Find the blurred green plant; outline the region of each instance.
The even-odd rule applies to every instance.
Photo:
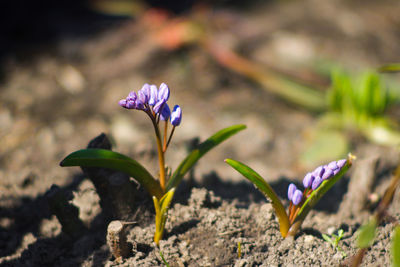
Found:
[[[387,145],[400,145],[400,133],[394,130],[398,125],[385,116],[385,112],[398,100],[396,95],[392,93],[381,78],[377,73],[369,72],[365,73],[354,80],[350,75],[340,71],[334,71],[332,74],[332,86],[328,93],[329,110],[332,115],[336,116],[340,119],[342,127],[349,128],[355,128],[365,135],[369,139],[375,143]]]
[[[384,65],[379,68],[378,69],[379,72],[385,72],[389,73],[396,72],[400,72],[400,63],[394,63],[390,64]]]
[[[328,243],[332,245],[332,247],[336,249],[337,251],[341,252],[343,258],[347,256],[347,255],[344,251],[339,245],[339,241],[343,238],[344,234],[344,230],[339,228],[337,236],[336,234],[332,234],[330,238],[327,234],[322,234],[323,239],[328,242]]]

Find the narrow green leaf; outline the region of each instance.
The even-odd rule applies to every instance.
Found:
[[[175,188],[173,188],[170,190],[161,198],[160,202],[159,206],[160,204],[161,211],[160,209],[161,214],[165,214],[168,210],[170,206],[172,200],[175,192]]]
[[[222,142],[238,132],[246,128],[246,125],[235,125],[221,130],[216,133],[198,146],[198,148],[192,151],[181,163],[175,171],[170,179],[167,184],[166,189],[168,192],[172,188],[178,186],[183,177],[193,166],[200,158],[210,150]]]
[[[286,237],[290,225],[289,220],[284,207],[282,203],[275,192],[269,184],[256,172],[252,169],[246,165],[240,162],[236,161],[232,159],[227,159],[224,161],[240,173],[246,178],[254,184],[266,197],[269,197],[275,210],[277,216],[279,220],[280,227],[280,231],[283,237]]]
[[[361,226],[358,232],[357,245],[361,249],[370,247],[372,244],[374,240],[377,226],[377,223],[376,218],[372,218],[368,223]]]
[[[324,234],[322,234],[323,239],[327,242],[334,246],[334,242],[332,240],[328,235]]]
[[[400,63],[393,63],[395,64],[390,64],[382,66],[377,70],[380,72],[400,72]]]
[[[136,180],[148,191],[150,195],[155,196],[159,199],[163,196],[163,192],[159,184],[147,170],[138,162],[124,155],[110,150],[102,149],[82,149],[72,153],[62,160],[60,164],[63,167],[74,166],[107,168],[125,172]]]
[[[396,226],[396,227],[394,230],[394,234],[393,234],[391,251],[392,261],[392,267],[400,267],[400,226]]]
[[[160,256],[162,260],[166,267],[170,267],[170,266],[166,260],[165,259],[161,250],[160,251]]]

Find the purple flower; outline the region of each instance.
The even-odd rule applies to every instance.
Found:
[[[337,160],[337,164],[338,168],[341,168],[346,164],[347,160],[346,159],[342,159],[338,161]]]
[[[298,189],[297,188],[293,183],[291,183],[288,188],[288,199],[291,201],[293,197],[294,192]]]
[[[318,176],[316,177],[315,178],[313,182],[311,187],[313,189],[311,190],[316,190],[322,182],[323,181],[321,177],[320,176]]]
[[[140,110],[144,110],[145,108],[145,102],[144,102],[138,98],[135,102],[136,106],[135,105],[135,109]]]
[[[339,168],[333,171],[333,175],[335,175],[341,170]]]
[[[126,108],[129,109],[136,109],[136,102],[133,100],[128,100],[127,98],[126,103]]]
[[[163,101],[167,102],[169,98],[170,92],[169,87],[164,83],[162,83],[159,88],[158,95],[158,103],[159,101]]]
[[[150,88],[149,84],[145,83],[141,89],[141,90],[138,91],[138,100],[140,100],[143,104],[147,104],[149,100],[150,96]]]
[[[298,205],[301,201],[303,197],[303,195],[301,191],[300,190],[296,190],[293,195],[292,201],[294,205]]]
[[[333,161],[328,164],[328,168],[332,170],[333,171],[337,169],[338,168],[339,168],[336,161]]]
[[[162,110],[164,106],[166,103],[166,101],[162,100],[160,101],[159,101],[154,105],[153,110],[156,114],[159,114]]]
[[[149,105],[154,106],[157,102],[158,94],[158,90],[156,85],[150,85],[150,93],[148,103]]]
[[[171,124],[174,126],[179,126],[181,122],[182,118],[182,111],[179,105],[175,105],[171,114]]]
[[[170,108],[169,108],[168,104],[165,104],[163,107],[163,108],[160,114],[160,120],[167,121],[169,118],[171,114]]]
[[[321,177],[325,171],[325,168],[322,166],[320,166],[316,168],[313,172],[314,177],[320,176]]]
[[[120,100],[118,104],[122,107],[126,108],[127,100],[125,99],[121,99],[123,100]]]
[[[128,95],[126,99],[126,100],[130,100],[134,101],[137,99],[137,95],[136,92],[132,91],[131,91]]]
[[[326,168],[326,169],[324,173],[321,178],[323,179],[321,180],[325,180],[331,178],[333,175],[333,170],[329,168]]]
[[[303,184],[305,188],[307,188],[311,187],[312,184],[314,179],[314,175],[311,173],[307,173],[303,180]]]

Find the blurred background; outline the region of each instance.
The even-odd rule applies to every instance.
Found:
[[[140,89],[144,83],[159,84],[164,81],[171,89],[171,105],[180,104],[183,110],[183,121],[175,133],[166,161],[174,168],[196,138],[203,140],[221,128],[234,124],[244,123],[249,127],[201,160],[195,171],[195,180],[214,183],[213,176],[233,183],[243,179],[222,162],[224,158],[231,157],[244,162],[256,170],[268,180],[276,180],[282,177],[301,180],[308,169],[328,161],[340,158],[351,152],[362,158],[369,155],[377,155],[385,159],[388,165],[398,163],[400,138],[399,127],[400,107],[399,70],[400,54],[400,2],[396,0],[361,0],[213,1],[188,0],[172,1],[107,0],[67,1],[17,1],[3,1],[0,10],[0,203],[2,207],[13,206],[29,201],[42,194],[54,183],[61,185],[69,184],[80,170],[59,168],[59,161],[70,152],[85,147],[91,139],[103,132],[111,135],[114,141],[114,150],[130,155],[149,168],[156,166],[155,149],[150,122],[139,112],[124,110],[116,104],[131,91]],[[12,220],[4,218],[0,221],[2,227],[12,224]]]
[[[137,149],[145,151],[153,142],[146,135],[150,130],[142,115],[122,110],[115,104],[130,91],[139,89],[144,82],[158,84],[165,82],[171,87],[173,101],[183,106],[185,117],[184,123],[176,137],[183,142],[192,137],[204,137],[222,127],[235,123],[246,123],[249,128],[231,149],[245,159],[265,169],[265,173],[282,174],[281,166],[287,171],[302,169],[345,154],[362,142],[398,147],[400,138],[398,133],[399,99],[398,74],[384,74],[377,72],[380,66],[400,61],[400,25],[398,1],[296,1],[167,1],[93,0],[89,1],[43,1],[39,2],[17,1],[3,3],[0,27],[2,34],[0,46],[1,108],[0,113],[1,133],[0,158],[4,175],[12,170],[14,175],[29,164],[39,167],[47,160],[50,166],[70,150],[86,144],[88,140],[101,132],[111,133],[120,149],[133,154]]]
[[[400,95],[395,63],[400,61],[400,5],[398,1],[319,1],[315,0],[281,1],[197,1],[193,0],[167,1],[110,0],[29,2],[20,0],[4,2],[1,9],[0,75],[1,79],[0,134],[1,184],[18,191],[26,190],[19,185],[32,175],[49,182],[41,183],[33,191],[46,189],[53,180],[64,181],[69,171],[57,167],[58,161],[69,152],[85,146],[90,139],[102,132],[112,134],[118,151],[144,158],[151,166],[154,148],[153,139],[147,135],[152,131],[142,113],[123,110],[116,103],[132,90],[138,90],[145,82],[158,84],[165,81],[172,90],[172,102],[182,105],[185,121],[176,133],[173,150],[169,156],[171,165],[186,153],[185,146],[193,137],[204,138],[218,129],[236,123],[246,123],[248,128],[241,136],[209,156],[210,162],[221,162],[224,157],[231,156],[247,162],[266,176],[275,179],[281,175],[293,177],[322,162],[338,158],[358,149],[392,151],[396,156],[400,141],[398,124]],[[213,171],[228,179],[236,178],[222,163],[212,166],[204,162],[199,175]]]

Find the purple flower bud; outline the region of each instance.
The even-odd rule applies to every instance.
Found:
[[[135,102],[136,106],[135,104],[135,109],[142,110],[145,108],[144,103],[145,102],[143,102],[139,99],[138,98]]]
[[[171,124],[174,126],[179,126],[181,122],[182,118],[182,111],[179,105],[175,105],[171,114]]]
[[[301,201],[303,196],[302,192],[300,190],[296,190],[293,195],[292,201],[294,205],[298,205]]]
[[[126,108],[127,100],[125,99],[121,99],[123,100],[120,100],[118,104],[122,107]]]
[[[135,101],[137,99],[137,95],[136,92],[132,91],[132,93],[131,91],[126,99],[129,100]]]
[[[144,104],[148,103],[148,101],[150,97],[150,87],[147,83],[145,84],[144,84],[142,88],[138,92],[138,99]]]
[[[336,170],[338,168],[337,163],[336,161],[333,161],[328,164],[328,168],[332,170]]]
[[[326,169],[322,177],[321,176],[322,180],[325,180],[331,178],[333,175],[333,170],[329,168],[326,168]]]
[[[156,85],[150,85],[150,94],[148,102],[149,105],[154,106],[157,102],[158,94],[158,90]]]
[[[153,110],[156,114],[159,114],[162,110],[164,106],[166,103],[166,101],[162,100],[160,101],[159,101],[154,105]]]
[[[346,159],[342,159],[338,161],[337,160],[337,164],[338,168],[341,168],[346,164],[347,160]]]
[[[311,187],[312,183],[313,183],[314,177],[312,173],[307,173],[303,180],[303,184],[305,188],[307,188]]]
[[[321,177],[319,176],[315,177],[315,178],[312,184],[312,190],[316,190],[322,182],[323,181]]]
[[[321,177],[325,171],[324,167],[322,166],[320,166],[316,168],[313,172],[314,177],[320,176]]]
[[[333,175],[335,175],[341,170],[339,168],[333,171]]]
[[[126,108],[129,109],[134,109],[136,108],[136,104],[134,100],[127,100],[126,103]]]
[[[291,183],[288,188],[288,199],[291,201],[293,197],[294,192],[298,189],[297,188],[293,183]]]
[[[164,83],[162,83],[159,88],[158,95],[158,101],[166,101],[164,102],[168,101],[170,93],[169,87]]]
[[[169,118],[171,114],[170,108],[169,108],[168,104],[165,104],[163,107],[163,108],[160,114],[160,120],[167,121]]]

